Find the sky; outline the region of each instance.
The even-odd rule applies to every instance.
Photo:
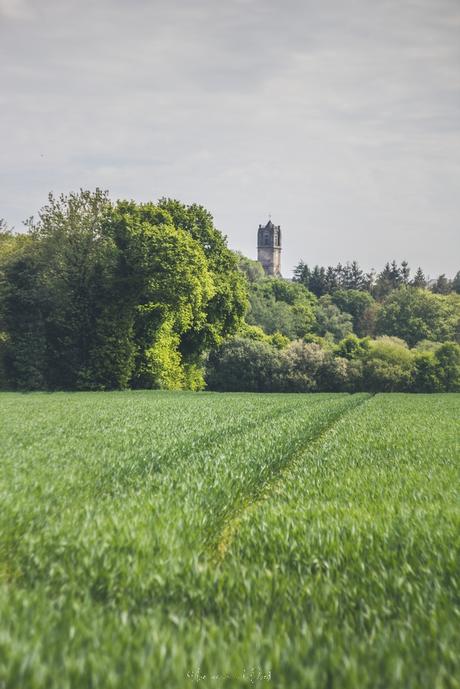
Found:
[[[0,0],[0,216],[17,229],[46,202],[48,193],[99,187],[109,190],[112,197],[151,201],[166,196],[207,206],[231,247],[255,259],[257,227],[271,218],[283,231],[282,273],[289,277],[298,260],[325,265],[357,259],[365,269],[380,269],[388,259],[407,260],[414,269],[420,264],[431,277],[443,273],[452,276],[460,267],[460,0],[98,0]]]

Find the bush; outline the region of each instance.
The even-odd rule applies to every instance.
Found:
[[[320,345],[312,343],[304,343],[301,341],[294,341],[281,353],[281,367],[279,373],[279,386],[281,390],[293,392],[308,392],[316,390],[318,386],[317,382],[319,371],[324,363],[325,355],[325,351]]]
[[[414,372],[413,391],[426,393],[437,392],[443,388],[439,376],[438,363],[433,351],[415,351],[414,356]]]
[[[434,355],[436,362],[438,379],[442,390],[448,392],[456,392],[460,391],[460,345],[453,343],[445,343],[438,348]]]
[[[363,374],[363,385],[365,390],[376,392],[383,392],[408,391],[412,389],[414,370],[414,356],[403,341],[398,338],[382,337],[372,342],[364,361]]]
[[[436,351],[425,351],[410,350],[401,339],[386,337],[373,341],[349,336],[333,350],[324,347],[317,343],[308,343],[296,340],[280,351],[271,343],[264,340],[237,338],[225,342],[209,356],[206,381],[210,389],[222,391],[297,392],[356,392],[360,391],[377,392],[439,392],[460,390],[460,346],[454,343],[441,344]]]
[[[206,373],[206,383],[211,390],[221,391],[266,392],[276,390],[278,384],[280,368],[279,351],[265,341],[250,340],[237,337],[225,341],[222,345],[213,351],[208,358]]]

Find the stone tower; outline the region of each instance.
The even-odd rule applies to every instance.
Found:
[[[258,234],[258,260],[262,265],[267,275],[277,277],[281,277],[281,233],[280,226],[275,226],[270,219],[265,226],[259,225]]]

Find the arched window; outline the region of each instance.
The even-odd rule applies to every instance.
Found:
[[[270,239],[269,234],[267,231],[264,236],[264,242],[265,246],[269,246],[270,243]]]

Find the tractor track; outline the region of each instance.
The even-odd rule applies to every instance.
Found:
[[[212,541],[209,548],[210,559],[217,565],[223,561],[234,539],[241,521],[263,504],[268,501],[269,497],[279,488],[307,451],[321,446],[328,435],[342,420],[366,404],[374,397],[376,393],[370,393],[366,397],[338,412],[331,421],[316,434],[310,437],[307,442],[296,449],[288,458],[279,471],[274,474],[272,478],[265,483],[260,493],[251,499],[250,497],[227,519],[218,533],[217,538]]]

